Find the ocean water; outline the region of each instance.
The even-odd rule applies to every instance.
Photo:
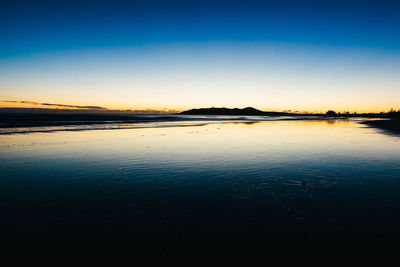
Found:
[[[86,131],[65,131],[35,132],[0,135],[0,206],[1,246],[3,251],[59,250],[129,251],[128,255],[138,261],[149,263],[160,263],[185,259],[198,260],[214,257],[221,259],[271,260],[302,259],[345,260],[349,262],[367,261],[372,258],[383,260],[394,257],[399,246],[400,230],[400,138],[350,120],[294,120],[260,121],[232,121],[151,123],[132,129],[101,129]]]

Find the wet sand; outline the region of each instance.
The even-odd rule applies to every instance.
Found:
[[[331,120],[327,121],[271,121],[252,123],[212,123],[201,126],[81,131],[61,131],[49,133],[9,134],[0,137],[0,226],[4,229],[0,247],[5,255],[16,254],[10,260],[42,261],[57,254],[56,263],[71,259],[79,254],[93,263],[116,265],[115,261],[138,262],[138,265],[164,265],[177,263],[220,262],[224,264],[241,262],[247,265],[260,262],[281,264],[285,262],[326,265],[326,263],[372,263],[375,259],[381,266],[386,261],[397,259],[400,217],[398,213],[400,202],[400,139],[354,121]]]

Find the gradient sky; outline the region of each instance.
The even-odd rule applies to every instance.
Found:
[[[27,101],[68,105],[99,106],[114,109],[182,109],[213,106],[242,107],[251,106],[265,110],[322,111],[333,109],[341,111],[374,112],[400,108],[400,1],[206,1],[72,1],[1,1],[0,13],[0,107],[33,105],[4,101]]]

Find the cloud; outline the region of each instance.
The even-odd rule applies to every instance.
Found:
[[[108,109],[100,106],[89,106],[71,105],[60,104],[50,103],[42,103],[30,101],[18,101],[6,100],[2,102],[13,103],[18,103],[36,105],[41,105],[59,107],[70,108],[89,109],[105,110]]]

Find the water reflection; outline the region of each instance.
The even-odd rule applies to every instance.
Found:
[[[308,258],[323,257],[330,253],[336,257],[349,254],[357,260],[366,250],[381,256],[397,243],[400,234],[397,228],[400,218],[397,211],[400,204],[400,138],[379,134],[376,130],[351,121],[282,121],[278,122],[238,123],[216,123],[199,126],[43,133],[4,135],[0,138],[0,169],[2,176],[0,183],[1,227],[8,230],[3,236],[8,248],[33,247],[100,248],[134,248],[133,253],[137,259],[166,262],[184,257],[197,257],[199,249],[206,255],[257,257],[266,254],[270,257],[285,258],[289,254]],[[319,252],[311,257],[308,251]]]

